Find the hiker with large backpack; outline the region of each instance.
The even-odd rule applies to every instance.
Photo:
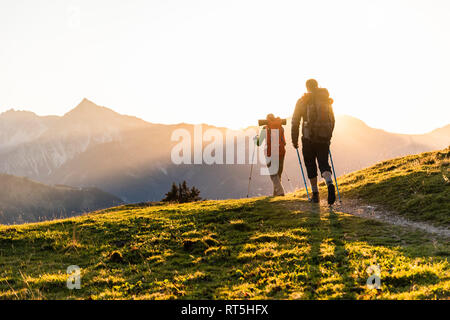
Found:
[[[317,182],[317,170],[316,159],[322,176],[325,180],[328,188],[328,204],[332,205],[336,199],[335,188],[333,184],[331,169],[328,160],[331,139],[335,123],[335,119],[332,107],[333,100],[329,96],[328,90],[324,88],[319,88],[317,81],[313,79],[309,79],[306,83],[307,92],[297,102],[292,119],[291,137],[294,148],[298,149],[299,127],[302,119],[302,151],[307,172],[307,175],[310,181],[313,194],[312,197],[312,202],[319,203],[319,192]]]
[[[270,175],[271,180],[273,185],[273,196],[284,196],[285,192],[281,182],[282,175],[286,150],[285,149],[286,142],[285,141],[284,129],[282,126],[283,122],[279,117],[275,118],[274,114],[268,114],[266,118],[268,124],[264,126],[259,136],[255,137],[255,142],[258,147],[266,140],[266,156],[272,158],[277,155],[272,155],[272,150],[276,150],[276,145],[272,147],[272,135],[274,134],[273,130],[278,130],[278,141],[274,141],[278,146],[278,169],[275,173]],[[267,165],[269,168],[273,162],[271,161]]]

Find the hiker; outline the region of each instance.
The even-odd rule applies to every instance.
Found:
[[[321,175],[325,179],[328,190],[328,204],[331,205],[336,201],[335,189],[332,178],[331,168],[328,161],[328,157],[331,138],[335,123],[335,119],[332,107],[333,100],[329,96],[328,90],[324,88],[319,88],[317,80],[311,79],[306,82],[307,92],[297,101],[292,120],[291,136],[294,149],[298,149],[299,128],[301,119],[303,119],[302,132],[302,151],[307,172],[311,185],[313,194],[312,198],[312,202],[319,203],[319,192],[317,182],[317,169],[316,160],[317,160]]]
[[[285,192],[281,182],[285,155],[286,151],[285,149],[286,141],[285,143],[284,129],[282,126],[282,121],[279,117],[275,118],[274,114],[268,114],[266,118],[267,121],[267,125],[263,127],[259,137],[255,137],[255,142],[257,146],[260,146],[267,137],[266,148],[266,153],[267,157],[271,157],[272,145],[271,146],[272,141],[271,136],[273,129],[278,130],[278,134],[279,138],[278,145],[279,150],[278,153],[278,169],[276,173],[270,176],[273,186],[273,196],[284,196]],[[269,167],[271,166],[272,160],[266,165]]]

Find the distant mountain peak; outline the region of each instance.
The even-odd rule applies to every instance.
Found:
[[[83,105],[81,104],[85,105],[87,104],[96,105],[95,103],[90,100],[86,98],[83,98],[79,105]]]
[[[85,116],[92,117],[98,115],[104,115],[105,113],[110,114],[115,114],[117,113],[110,109],[96,104],[90,100],[86,98],[82,98],[84,99],[73,109],[64,115],[65,116]]]
[[[82,98],[84,99],[71,111],[76,110],[88,110],[94,108],[105,108],[99,106],[90,100],[86,98]]]
[[[17,110],[13,109],[10,109],[2,113],[0,113],[0,118],[4,118],[10,120],[21,120],[29,118],[34,118],[38,117],[36,114],[30,111]]]
[[[96,128],[114,127],[114,130],[124,129],[126,127],[146,126],[148,123],[138,118],[121,114],[113,110],[106,107],[100,106],[85,97],[74,109],[72,109],[62,117],[70,122],[88,124]]]

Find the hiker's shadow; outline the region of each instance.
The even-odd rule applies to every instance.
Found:
[[[307,222],[309,230],[309,237],[308,242],[310,246],[310,256],[308,260],[308,286],[311,294],[310,298],[315,299],[321,295],[320,290],[327,290],[320,287],[324,279],[322,267],[326,265],[331,267],[339,275],[342,280],[338,281],[343,285],[341,298],[350,299],[355,299],[355,294],[354,290],[355,286],[354,280],[351,276],[351,270],[348,259],[348,253],[345,248],[344,231],[339,216],[333,208],[322,207],[318,204],[311,204],[309,211]],[[330,246],[334,246],[334,251],[332,255],[326,255],[322,250]]]
[[[308,242],[310,246],[310,250],[308,262],[309,264],[308,268],[309,272],[308,277],[308,282],[309,288],[305,288],[306,290],[310,289],[310,297],[308,298],[314,299],[318,297],[317,291],[320,285],[321,275],[320,266],[319,268],[321,257],[321,244],[323,240],[322,224],[321,219],[321,210],[319,204],[315,204],[311,203],[311,207],[308,211],[307,225],[309,229],[309,237]]]
[[[339,215],[335,211],[334,207],[328,207],[328,217],[330,229],[330,237],[335,247],[334,253],[336,264],[336,269],[341,277],[344,287],[344,298],[349,299],[355,299],[355,291],[356,285],[355,281],[351,276],[351,268],[349,264],[349,256],[348,252],[345,247],[345,233],[342,226]]]

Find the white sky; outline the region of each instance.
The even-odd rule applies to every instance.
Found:
[[[149,0],[145,1],[55,0],[0,0],[0,112],[11,108],[30,110],[42,115],[53,114],[62,115],[77,105],[84,97],[118,112],[137,116],[151,122],[168,123],[206,123],[237,128],[256,124],[257,119],[271,113],[284,117],[291,115],[296,101],[303,93],[305,80],[315,77],[321,86],[327,87],[335,101],[336,114],[350,114],[363,120],[371,126],[395,132],[410,133],[423,133],[450,123],[450,103],[448,95],[450,84],[450,0],[307,1],[187,0]]]

